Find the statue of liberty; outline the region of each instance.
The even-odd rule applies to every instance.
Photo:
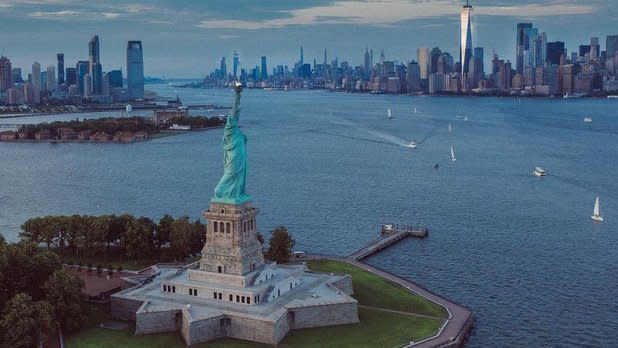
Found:
[[[232,204],[241,204],[251,200],[250,196],[245,193],[247,163],[246,144],[247,138],[240,130],[238,126],[240,97],[242,86],[239,82],[235,82],[234,86],[235,96],[235,100],[230,114],[227,118],[224,130],[223,140],[224,158],[224,173],[215,189],[214,197],[212,198],[212,202]]]

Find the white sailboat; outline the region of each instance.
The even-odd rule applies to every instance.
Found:
[[[603,222],[603,218],[600,213],[600,209],[599,198],[597,195],[595,202],[594,208],[593,211],[593,215],[591,216],[592,220],[599,222]]]
[[[452,126],[450,122],[449,121],[448,130],[449,134],[452,134]]]
[[[450,153],[451,162],[452,160],[453,162],[457,160],[456,159],[454,152],[453,146],[451,144]]]
[[[387,111],[387,115],[388,119],[393,119],[392,112],[391,108],[388,108]]]
[[[414,113],[417,113],[417,109],[418,108],[414,107]]]

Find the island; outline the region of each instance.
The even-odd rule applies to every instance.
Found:
[[[219,116],[208,117],[204,116],[190,116],[186,113],[174,113],[163,115],[156,112],[153,117],[127,117],[117,118],[113,117],[53,122],[19,126],[18,130],[9,130],[0,132],[0,141],[32,141],[55,142],[104,142],[129,143],[151,139],[180,132],[193,131],[222,127],[225,123],[225,117]]]

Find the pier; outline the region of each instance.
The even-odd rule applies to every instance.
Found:
[[[429,233],[427,227],[416,227],[393,225],[384,225],[378,238],[373,240],[365,246],[344,258],[334,256],[314,255],[308,257],[315,259],[328,259],[345,262],[359,268],[370,272],[395,283],[420,296],[446,309],[448,317],[435,335],[418,341],[413,341],[401,346],[407,348],[448,348],[463,347],[474,326],[474,316],[472,312],[464,307],[437,294],[413,282],[386,271],[362,262],[366,258],[382,251],[406,238],[416,238],[423,239],[428,237]]]
[[[417,227],[393,225],[389,224],[387,225],[383,225],[381,232],[381,236],[367,244],[366,246],[356,251],[348,256],[346,257],[356,261],[360,261],[393,245],[404,239],[411,237],[412,238],[427,238],[429,233],[427,227]]]

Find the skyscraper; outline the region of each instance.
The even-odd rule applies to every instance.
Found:
[[[65,83],[65,79],[64,58],[64,54],[62,53],[58,53],[57,56],[57,70],[58,75],[57,82],[58,85],[62,85]]]
[[[227,81],[227,66],[225,56],[223,56],[220,61],[220,69],[219,67],[220,74],[220,78],[226,81]]]
[[[38,62],[34,62],[32,65],[32,99],[35,104],[41,103],[40,102],[41,88],[42,83],[41,68],[40,64]]]
[[[0,55],[0,93],[5,93],[8,89],[13,88],[13,82],[11,64],[10,60],[6,57]]]
[[[532,29],[532,23],[518,23],[517,26],[516,51],[516,70],[519,75],[523,74],[524,66],[524,51],[528,49],[529,43],[527,32],[527,30]]]
[[[606,39],[606,57],[608,58],[612,58],[616,56],[616,52],[618,52],[618,35],[608,35]]]
[[[87,90],[89,95],[90,93],[90,86],[84,84],[85,79],[85,75],[89,74],[90,66],[90,65],[89,61],[78,61],[76,65],[76,74],[78,90],[82,96],[86,95]]]
[[[442,53],[442,51],[437,47],[435,47],[431,50],[430,55],[430,73],[434,73],[438,72],[438,61]]]
[[[547,61],[551,64],[560,65],[561,58],[565,53],[565,46],[564,42],[556,41],[558,42],[551,42],[547,43]]]
[[[76,68],[75,68],[69,67],[71,68],[66,68],[65,79],[66,86],[77,85],[77,72]]]
[[[423,79],[427,79],[429,74],[430,55],[429,48],[423,47],[417,49],[417,58],[418,64],[420,68],[420,78]]]
[[[51,93],[56,90],[57,85],[56,81],[56,77],[55,66],[50,64],[47,68],[47,75],[46,73],[47,79],[46,81],[47,91]]]
[[[100,61],[100,56],[99,39],[98,35],[94,35],[91,39],[89,43],[89,73],[91,77],[91,85],[87,87],[92,91],[92,94],[96,95],[102,93],[102,67]]]
[[[128,41],[127,48],[127,88],[129,97],[133,99],[144,99],[144,77],[143,54],[142,45],[141,41]]]
[[[461,11],[461,40],[460,51],[461,73],[462,89],[465,89],[463,81],[465,81],[465,76],[469,71],[470,63],[473,56],[472,36],[471,19],[472,6],[470,5],[468,0],[467,0]]]
[[[122,88],[123,86],[123,81],[122,70],[118,69],[119,70],[112,70],[107,73],[109,80],[110,88]]]
[[[364,56],[364,68],[366,72],[370,72],[371,71],[370,60],[370,56],[368,47],[366,47],[366,50]]]
[[[302,45],[300,48],[300,65],[303,66],[304,64],[304,51]]]
[[[267,65],[266,56],[262,56],[261,59],[261,80],[267,80],[268,76]]]
[[[239,58],[237,51],[234,51],[233,54],[233,72],[234,80],[238,80],[238,76]]]

